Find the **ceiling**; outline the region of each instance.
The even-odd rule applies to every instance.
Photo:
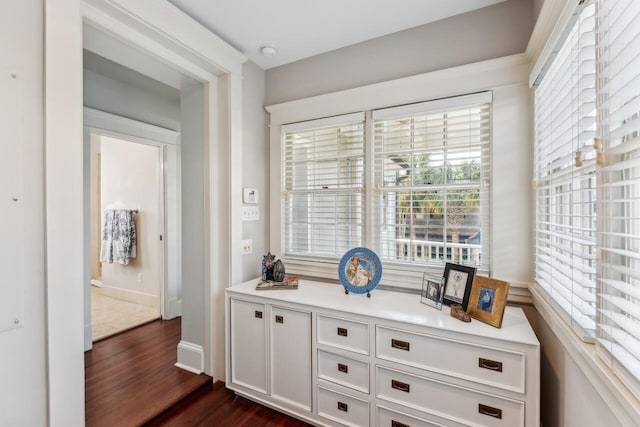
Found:
[[[503,2],[504,0],[272,0],[168,0],[173,4],[247,56],[251,60],[264,69],[268,69],[371,39]],[[260,47],[267,45],[276,47],[278,54],[268,57],[261,55]]]

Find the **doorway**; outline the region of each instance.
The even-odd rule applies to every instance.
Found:
[[[162,237],[165,233],[163,225],[164,211],[163,194],[163,161],[160,147],[92,133],[90,137],[90,156],[91,292],[91,315],[92,341],[96,341],[159,318],[161,314],[161,304],[164,279]]]
[[[84,260],[85,247],[89,245],[89,226],[83,222],[83,212],[79,208],[88,196],[80,186],[69,185],[83,180],[83,147],[79,137],[82,132],[82,21],[107,30],[123,41],[194,77],[203,85],[204,103],[200,102],[200,115],[185,117],[200,119],[199,134],[192,137],[202,145],[200,178],[188,181],[200,184],[197,190],[204,202],[202,212],[206,227],[202,232],[204,256],[196,262],[206,261],[203,281],[186,281],[182,298],[185,306],[183,327],[185,340],[202,348],[195,369],[213,374],[215,379],[224,378],[224,320],[212,312],[224,313],[224,288],[231,283],[238,283],[241,275],[241,180],[230,180],[230,176],[242,176],[241,148],[242,144],[242,64],[247,58],[219,38],[205,30],[165,1],[150,8],[148,2],[74,1],[48,0],[44,21],[47,51],[56,53],[45,56],[45,157],[46,275],[47,373],[49,420],[50,425],[83,425],[83,386],[82,348],[83,284],[89,282],[89,260]],[[184,206],[179,199],[174,204],[167,193],[167,206]],[[183,132],[193,128],[185,125]],[[193,172],[188,169],[183,176]]]

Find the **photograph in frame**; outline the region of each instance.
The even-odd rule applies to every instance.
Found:
[[[495,327],[500,328],[502,323],[509,289],[509,283],[504,281],[482,276],[475,276],[469,301],[468,312],[472,318],[476,319]]]
[[[437,309],[440,310],[442,309],[443,288],[443,279],[440,277],[425,274],[423,276],[421,299],[422,303]]]
[[[450,263],[446,263],[443,277],[444,283],[443,302],[445,305],[460,304],[465,312],[467,311],[468,303],[471,290],[476,269],[473,267],[466,266]]]

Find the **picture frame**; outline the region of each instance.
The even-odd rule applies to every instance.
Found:
[[[509,287],[509,282],[482,276],[475,276],[469,301],[469,307],[468,312],[471,317],[481,321],[497,328],[501,328],[503,318],[506,305]]]
[[[452,263],[446,263],[443,278],[444,282],[443,299],[443,304],[447,305],[460,304],[465,312],[467,309],[476,268]]]
[[[421,299],[422,303],[439,310],[442,310],[443,284],[444,282],[442,277],[432,276],[425,273],[423,276]]]

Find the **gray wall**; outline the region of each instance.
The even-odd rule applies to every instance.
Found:
[[[204,346],[205,314],[204,287],[206,282],[205,277],[205,223],[204,210],[205,180],[204,119],[203,112],[204,98],[203,85],[198,85],[181,91],[181,105],[183,129],[181,137],[182,202],[182,340],[194,344]]]
[[[536,20],[537,20],[541,10],[544,0],[533,0],[533,18],[534,24]]]
[[[524,52],[532,29],[532,0],[510,0],[500,4],[371,40],[268,70],[266,74],[266,104],[271,105],[283,102],[432,71]]]
[[[268,168],[269,160],[267,133],[267,113],[264,108],[265,102],[265,72],[254,63],[248,60],[243,66],[243,98],[242,102],[243,114],[243,187],[249,187],[258,189],[260,217],[259,221],[244,221],[243,226],[243,239],[253,239],[253,253],[249,255],[243,255],[243,280],[249,280],[259,276],[261,272],[262,255],[271,250],[266,246],[268,241],[267,228],[269,221],[269,188],[268,184],[269,178]]]
[[[20,85],[20,99],[14,101],[19,105],[22,119],[17,125],[21,136],[18,140],[0,139],[0,148],[10,144],[22,144],[23,152],[22,171],[23,175],[24,237],[24,263],[23,294],[24,298],[22,326],[0,333],[0,426],[45,426],[47,422],[47,390],[45,333],[46,317],[45,303],[44,242],[44,135],[43,113],[44,109],[43,88],[44,65],[43,0],[27,0],[18,2],[3,2],[0,6],[0,78],[10,80],[9,73],[17,73],[16,83]],[[13,101],[2,96],[1,102],[7,103]],[[4,212],[0,212],[0,218],[5,218]]]
[[[541,424],[545,427],[572,427],[595,426],[620,427],[621,425],[582,372],[571,356],[564,350],[564,346],[553,332],[548,324],[532,306],[524,306],[525,312],[536,333],[541,345]]]
[[[180,130],[180,91],[97,55],[85,50],[83,54],[84,65],[83,97],[85,106],[173,130]]]

